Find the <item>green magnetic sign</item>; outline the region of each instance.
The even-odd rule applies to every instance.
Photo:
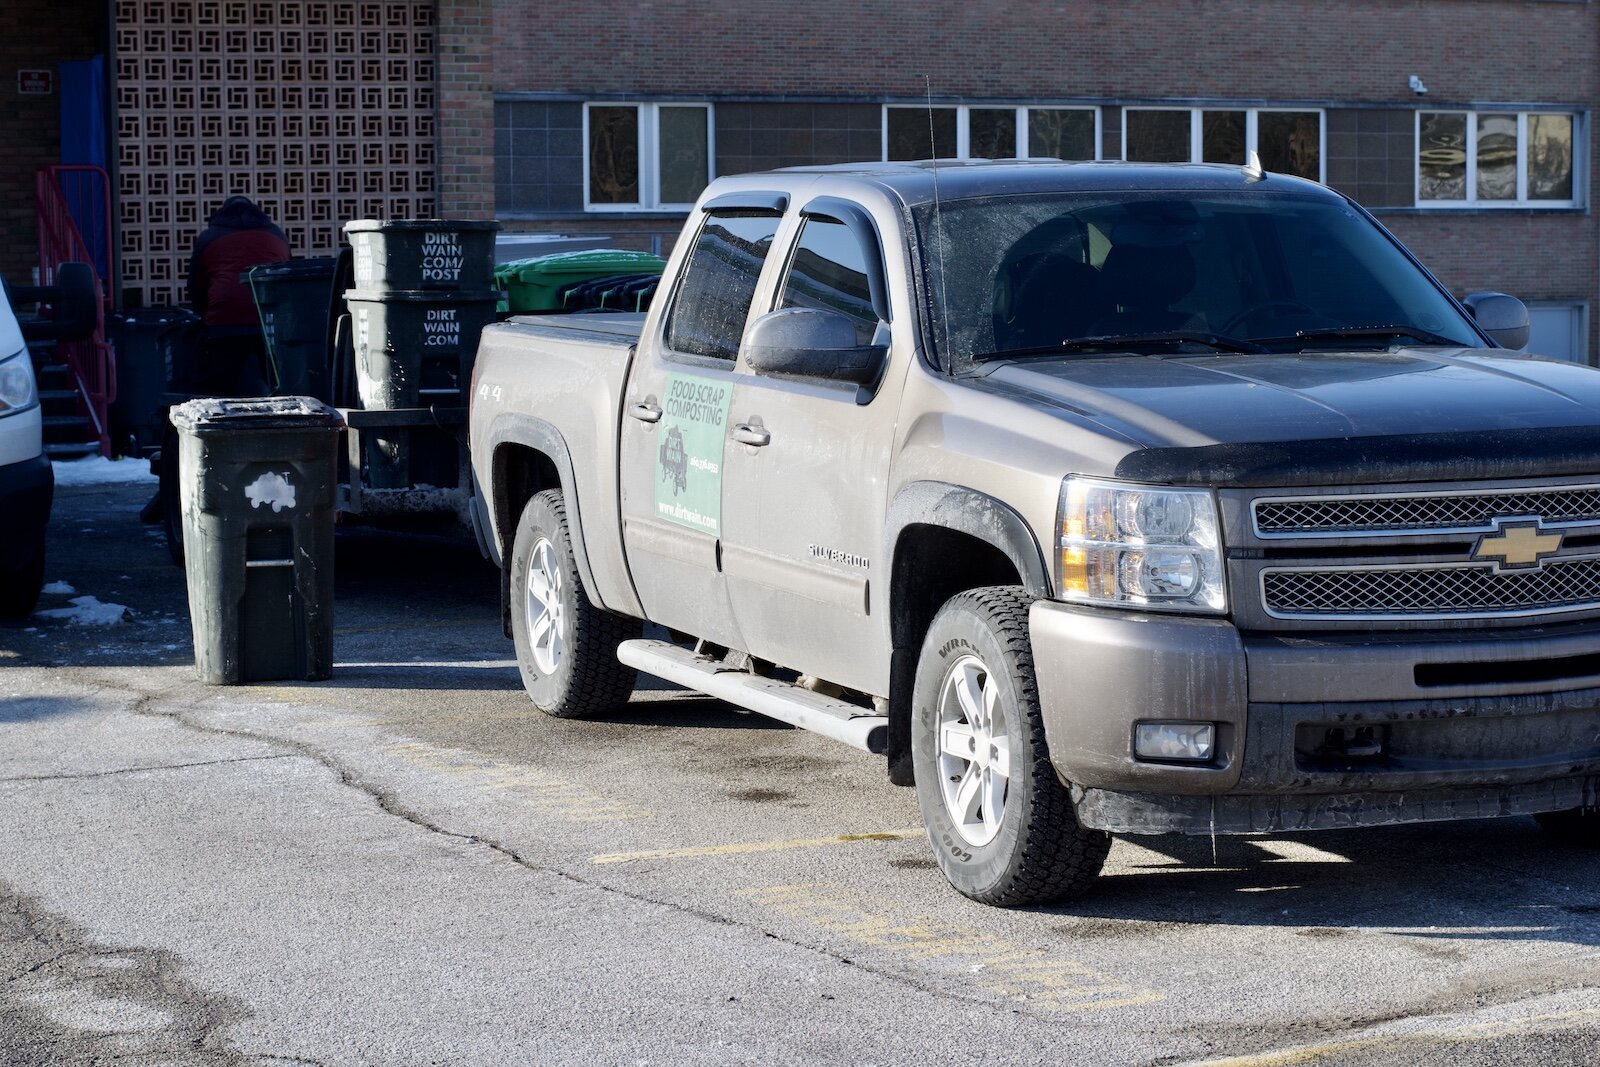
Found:
[[[666,381],[656,466],[656,505],[658,518],[715,536],[720,535],[720,512],[722,472],[726,427],[731,398],[731,386],[725,382],[671,373]]]

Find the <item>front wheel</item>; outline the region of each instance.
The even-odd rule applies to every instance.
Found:
[[[562,718],[580,718],[602,713],[625,703],[634,689],[637,673],[616,660],[617,646],[642,634],[641,622],[593,606],[582,586],[571,541],[562,492],[549,489],[534,496],[523,511],[514,540],[510,578],[512,633],[523,684],[534,704],[549,715]]]
[[[940,867],[956,890],[981,903],[1011,907],[1061,901],[1082,894],[1098,875],[1110,848],[1110,835],[1078,826],[1068,793],[1057,778],[1046,748],[1027,626],[1030,598],[1018,587],[993,587],[968,591],[948,601],[935,617],[921,649],[913,698],[912,746],[919,805]]]
[[[42,535],[28,562],[19,567],[0,569],[0,619],[15,621],[26,619],[32,612],[37,603],[44,583],[45,567],[45,548]]]

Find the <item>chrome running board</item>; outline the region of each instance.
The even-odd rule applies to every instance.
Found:
[[[797,685],[728,668],[723,662],[699,656],[691,650],[663,641],[641,639],[623,642],[618,649],[618,659],[627,666],[789,724],[876,754],[886,751],[888,717],[841,700],[825,696]]]

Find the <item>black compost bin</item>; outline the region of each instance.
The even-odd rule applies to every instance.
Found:
[[[308,396],[240,400],[200,399],[173,407],[170,416],[180,440],[179,482],[182,502],[185,562],[198,675],[207,684],[223,684],[284,679],[322,680],[332,672],[334,544],[338,448],[343,422],[337,411]]]
[[[116,445],[134,455],[160,446],[165,430],[165,393],[192,376],[199,351],[201,319],[186,308],[153,307],[127,310],[107,317],[108,335],[115,353],[117,392],[109,411],[111,438]]]
[[[307,395],[330,400],[329,324],[334,290],[336,257],[321,257],[286,261],[253,267],[243,275],[251,289],[258,311],[273,373],[273,393],[286,396]]]
[[[494,221],[443,220],[392,220],[361,219],[347,222],[344,227],[354,254],[354,288],[370,290],[486,290],[493,286],[495,236],[500,224]]]
[[[482,329],[496,319],[499,291],[456,292],[351,290],[345,294],[349,312],[358,392],[362,407],[368,410],[465,407],[467,403],[473,363]],[[373,488],[401,488],[411,483],[409,436],[404,430],[363,432],[367,481]]]

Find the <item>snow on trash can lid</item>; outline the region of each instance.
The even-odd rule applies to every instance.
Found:
[[[345,421],[336,409],[313,397],[287,396],[251,398],[203,398],[188,401],[171,409],[169,417],[174,427],[191,434],[218,432],[288,429],[342,429]]]

